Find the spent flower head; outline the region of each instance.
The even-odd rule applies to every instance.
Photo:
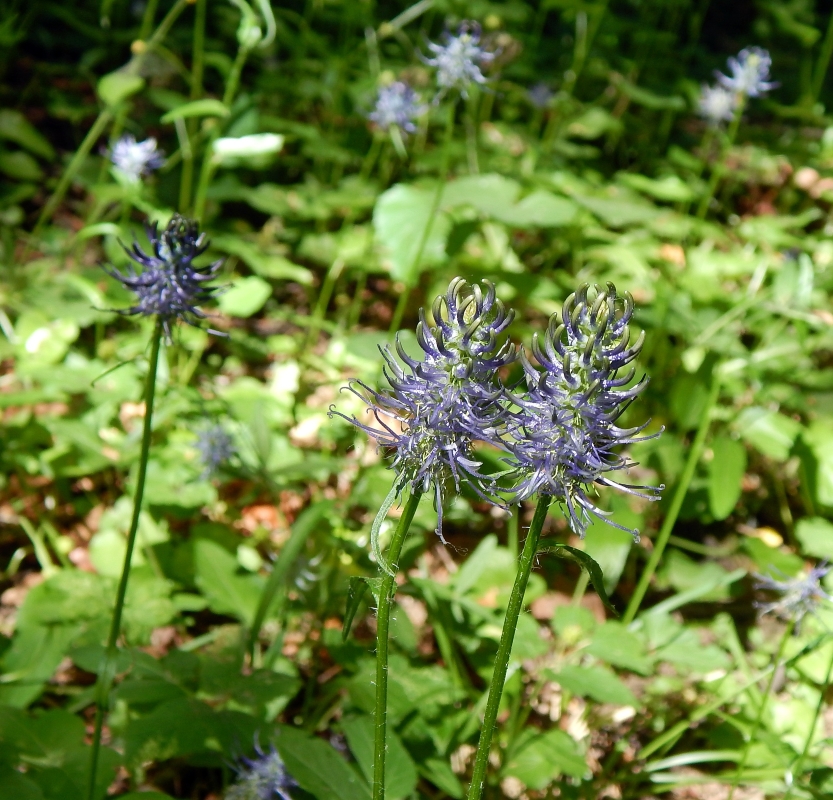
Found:
[[[720,84],[731,91],[746,97],[759,97],[779,85],[768,80],[772,62],[768,51],[759,47],[749,47],[741,50],[737,57],[731,57],[727,60],[731,75],[727,76],[719,72],[715,73]]]
[[[130,248],[124,247],[129,257],[142,268],[138,273],[131,263],[125,273],[111,267],[104,267],[107,273],[118,280],[135,294],[136,302],[132,307],[119,313],[156,316],[161,320],[166,336],[170,340],[172,322],[178,319],[195,326],[194,319],[203,319],[207,316],[199,309],[199,305],[213,298],[217,288],[208,286],[208,282],[215,278],[222,264],[221,259],[203,267],[194,266],[194,260],[206,250],[209,244],[204,233],[200,233],[197,222],[175,214],[161,233],[155,224],[146,228],[152,250],[150,254],[144,252],[135,241]]]
[[[763,614],[772,612],[782,619],[793,622],[798,629],[805,615],[814,613],[823,603],[833,602],[833,597],[825,591],[820,582],[831,570],[831,566],[823,563],[811,569],[807,574],[792,578],[777,570],[784,579],[779,581],[770,576],[756,574],[755,588],[761,589],[781,595],[775,601],[756,604]]]
[[[467,89],[473,83],[484,84],[488,81],[481,71],[480,67],[493,61],[496,55],[480,47],[481,29],[477,22],[465,21],[460,24],[456,37],[446,31],[444,35],[445,44],[428,42],[428,48],[434,54],[433,58],[425,58],[425,63],[436,68],[436,78],[440,91],[440,96],[450,89],[458,89],[463,97],[467,97]]]
[[[425,357],[418,361],[407,354],[397,336],[396,348],[403,367],[388,347],[380,348],[386,364],[384,372],[390,388],[378,391],[357,380],[348,387],[366,403],[375,424],[367,425],[330,409],[373,437],[381,447],[393,450],[398,489],[409,486],[412,492],[427,492],[433,488],[438,519],[438,534],[442,540],[442,506],[446,484],[452,483],[457,493],[465,481],[483,498],[494,503],[492,479],[480,472],[482,464],[475,459],[474,445],[478,440],[502,447],[501,437],[507,419],[499,370],[516,359],[515,347],[502,336],[513,317],[496,296],[494,287],[484,280],[485,291],[477,284],[470,286],[463,280],[455,277],[445,294],[438,297],[433,305],[434,325],[430,325],[421,311],[416,337]]]
[[[199,459],[203,467],[202,478],[208,478],[214,476],[237,453],[232,438],[222,425],[216,423],[199,431],[197,435],[196,448],[199,454]]]
[[[703,83],[698,101],[698,113],[712,126],[717,127],[723,122],[730,122],[733,118],[738,104],[737,99],[737,94],[721,85],[710,86]]]
[[[387,130],[393,126],[410,133],[416,130],[415,120],[425,111],[426,107],[420,103],[420,98],[417,92],[409,85],[400,81],[396,81],[388,85],[380,87],[378,93],[374,110],[368,115],[369,119],[382,129]]]
[[[648,423],[632,428],[619,428],[614,423],[646,386],[646,377],[631,385],[635,372],[632,366],[623,374],[619,373],[639,355],[644,334],[631,344],[629,325],[634,308],[630,294],[618,295],[614,285],[582,287],[565,301],[561,315],[553,314],[545,335],[533,339],[532,351],[541,369],[521,353],[527,388],[525,395],[512,397],[518,408],[508,443],[517,480],[513,492],[518,502],[536,494],[551,495],[565,505],[573,531],[583,537],[593,515],[621,528],[593,503],[589,495],[598,485],[609,486],[655,501],[660,489],[619,483],[609,477],[609,473],[636,465],[615,450],[648,437],[637,436]]]
[[[263,753],[258,746],[256,749],[258,758],[252,759],[243,758],[238,768],[238,776],[236,782],[227,789],[224,800],[292,800],[289,790],[298,785],[287,772],[281,757],[273,745],[267,753]]]
[[[151,137],[139,143],[132,134],[124,134],[115,143],[110,154],[110,159],[117,171],[131,181],[136,182],[142,177],[147,175],[164,165],[165,161],[163,152],[157,148],[157,140]]]

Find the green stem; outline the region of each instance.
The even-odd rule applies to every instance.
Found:
[[[727,135],[722,150],[719,163],[717,163],[712,171],[706,193],[701,200],[697,210],[697,219],[704,219],[717,188],[719,182],[725,172],[725,162],[727,153],[735,141],[746,102],[745,95],[739,94],[735,113],[727,131]]]
[[[818,100],[826,76],[833,51],[833,13],[831,13],[826,32],[813,76],[812,89],[812,100],[814,104]]]
[[[196,0],[192,50],[191,87],[190,98],[193,102],[202,96],[203,89],[204,55],[206,12],[206,0]],[[187,147],[183,141],[183,136],[179,135],[183,162],[180,186],[179,204],[181,213],[187,214],[190,203],[193,181],[193,159],[190,143],[197,131],[197,120],[189,119],[185,126],[185,140]]]
[[[80,168],[84,160],[89,154],[96,142],[103,133],[113,116],[110,110],[101,111],[76,152],[73,156],[63,173],[55,190],[41,211],[32,234],[33,238],[37,237],[42,227],[51,217],[64,197],[73,179]]]
[[[815,730],[820,716],[823,709],[826,705],[825,696],[833,674],[833,649],[831,649],[831,656],[825,677],[820,689],[819,699],[814,714],[813,719],[809,727],[802,752],[796,762],[790,771],[792,775],[792,781],[783,800],[788,800],[792,797],[796,782],[801,776],[802,770],[812,744],[813,734]]]
[[[475,175],[479,173],[479,165],[477,147],[477,138],[476,109],[477,101],[476,97],[473,93],[466,103],[465,118],[465,122],[467,153],[468,166],[470,174]]]
[[[386,729],[387,718],[388,654],[390,614],[394,593],[397,564],[403,544],[421,497],[421,492],[413,492],[406,503],[389,547],[388,560],[393,574],[386,574],[381,584],[377,617],[376,693],[375,702],[374,762],[372,793],[373,800],[384,800],[385,790]]]
[[[740,761],[738,763],[727,800],[732,800],[736,790],[741,780],[751,747],[760,728],[778,671],[779,666],[787,643],[793,631],[794,622],[789,622],[781,638],[777,652],[774,659],[774,668],[769,678],[752,727],[745,739]]]
[[[95,799],[96,780],[105,706],[115,673],[117,649],[132,557],[135,545],[140,518],[150,446],[157,371],[162,333],[162,321],[158,316],[151,342],[151,352],[144,394],[145,412],[132,519],[127,539],[125,556],[116,596],[116,600],[104,658],[99,673],[96,689],[96,709],[88,789],[88,800]]]
[[[483,794],[489,755],[501,698],[506,678],[512,646],[529,578],[543,527],[552,498],[548,496],[541,496],[538,501],[520,559],[518,570],[510,598],[496,658],[483,723],[468,794],[468,800],[480,800]]]
[[[156,12],[158,5],[158,0],[149,0],[145,8],[139,34],[139,40],[144,40],[151,31]]]
[[[689,451],[689,455],[673,497],[671,504],[655,543],[652,553],[636,587],[623,617],[623,624],[630,624],[634,619],[669,540],[702,453],[710,425],[712,412],[718,398],[720,387],[720,378],[713,373],[710,392],[702,413],[698,429]]]
[[[422,257],[429,238],[433,223],[439,208],[448,172],[450,156],[450,147],[453,135],[456,100],[448,105],[445,133],[441,158],[441,164],[437,184],[428,217],[408,272],[409,279],[414,280],[417,275]],[[394,333],[399,330],[407,306],[407,302],[412,286],[407,286],[405,291],[401,292],[391,323],[388,333]]]

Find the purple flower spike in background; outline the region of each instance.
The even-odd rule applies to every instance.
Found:
[[[794,622],[797,629],[805,616],[813,613],[824,603],[833,602],[833,597],[825,591],[820,582],[831,570],[831,566],[823,564],[812,568],[808,574],[792,578],[782,573],[784,580],[777,580],[769,576],[756,574],[755,588],[766,590],[780,595],[779,599],[766,603],[757,603],[763,614],[773,612],[782,619]]]
[[[769,82],[769,74],[772,62],[768,51],[758,47],[750,47],[742,49],[736,58],[731,56],[728,60],[731,77],[718,72],[715,73],[720,84],[731,91],[749,97],[759,97],[779,85],[774,82]]]
[[[737,105],[737,94],[720,85],[710,86],[704,84],[701,89],[701,93],[698,102],[698,112],[712,127],[718,127],[721,122],[729,122],[733,119]]]
[[[646,377],[627,388],[635,375],[633,366],[621,377],[618,372],[635,360],[641,349],[643,334],[631,345],[628,325],[634,308],[631,295],[618,296],[615,287],[609,283],[606,288],[584,286],[566,299],[561,316],[554,313],[545,336],[533,340],[532,350],[543,372],[521,354],[528,394],[513,398],[520,410],[509,447],[520,479],[514,490],[517,501],[539,494],[550,495],[565,504],[573,531],[583,537],[593,515],[615,525],[589,498],[594,485],[610,486],[649,500],[658,500],[658,488],[621,484],[607,476],[611,472],[626,469],[636,464],[614,450],[649,437],[638,436],[648,423],[625,430],[613,424],[648,383]]]
[[[453,36],[449,32],[444,33],[445,45],[428,42],[428,48],[434,54],[433,58],[425,59],[425,63],[436,68],[436,77],[441,95],[451,89],[458,89],[463,97],[467,97],[467,89],[473,83],[484,84],[488,81],[481,71],[480,67],[494,60],[496,54],[488,52],[480,47],[481,30],[478,23],[466,21],[459,26],[457,35]]]
[[[152,254],[145,253],[135,241],[126,251],[131,259],[143,268],[139,273],[131,266],[126,274],[114,268],[104,269],[135,294],[137,303],[121,313],[148,316],[159,315],[166,335],[170,339],[172,322],[178,319],[195,326],[194,318],[203,319],[207,316],[197,306],[215,297],[216,287],[210,287],[206,284],[215,278],[223,262],[217,261],[203,267],[196,267],[192,262],[209,247],[204,233],[200,233],[196,222],[175,214],[161,234],[156,224],[146,229],[152,248]]]
[[[292,800],[289,790],[297,786],[295,780],[287,773],[284,763],[273,745],[268,752],[264,753],[257,748],[258,757],[254,759],[243,759],[238,771],[237,781],[225,793],[224,800]]]
[[[220,424],[215,424],[198,432],[196,446],[203,469],[202,478],[208,478],[213,476],[237,453],[232,438]]]
[[[114,144],[110,157],[111,161],[118,172],[134,182],[160,168],[165,162],[164,153],[157,148],[157,140],[151,137],[139,143],[132,134],[125,134]]]
[[[457,493],[465,480],[484,499],[494,503],[492,479],[480,472],[481,463],[474,458],[473,445],[478,440],[499,446],[508,418],[503,404],[504,392],[497,370],[516,359],[515,347],[507,340],[498,341],[514,316],[496,297],[494,287],[485,280],[486,293],[477,284],[469,287],[463,279],[454,278],[445,295],[439,296],[433,304],[434,326],[429,326],[422,311],[416,337],[425,355],[421,361],[410,358],[397,338],[396,347],[403,368],[388,347],[381,349],[386,364],[385,375],[391,389],[378,391],[357,380],[349,388],[366,403],[378,426],[363,425],[355,418],[344,417],[370,435],[384,448],[391,448],[395,454],[392,467],[397,473],[397,486],[421,493],[433,488],[438,519],[437,533],[442,539],[442,508],[445,484],[451,480]]]
[[[375,108],[369,115],[369,119],[382,129],[387,130],[393,126],[410,133],[416,130],[415,120],[425,111],[426,107],[419,102],[419,94],[405,82],[397,81],[379,89]]]

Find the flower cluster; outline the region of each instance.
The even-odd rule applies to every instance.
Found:
[[[474,442],[483,441],[500,446],[506,419],[502,402],[504,391],[498,371],[516,359],[515,347],[506,339],[500,340],[513,318],[513,312],[507,312],[490,283],[484,281],[485,291],[458,278],[452,281],[445,295],[438,297],[433,306],[434,325],[429,325],[421,311],[416,337],[425,356],[420,362],[408,356],[397,337],[396,350],[405,368],[397,361],[389,347],[380,349],[386,363],[385,374],[391,389],[378,391],[357,380],[349,388],[366,403],[376,425],[364,425],[354,417],[347,419],[376,439],[380,446],[391,449],[395,454],[392,467],[398,475],[398,487],[421,493],[433,489],[438,517],[438,534],[442,539],[442,504],[446,484],[451,481],[458,493],[464,480],[483,498],[494,501],[494,482],[480,471],[482,464],[474,458]]]
[[[370,120],[383,130],[387,130],[393,126],[410,133],[416,130],[415,120],[424,112],[425,106],[421,104],[418,93],[406,83],[399,81],[395,81],[389,85],[380,87],[374,109],[368,116]]]
[[[199,309],[199,305],[213,298],[217,288],[208,286],[208,282],[216,277],[223,261],[217,261],[199,268],[192,262],[209,247],[204,233],[199,233],[198,224],[177,214],[160,233],[156,224],[147,228],[147,233],[152,249],[152,254],[145,253],[135,241],[130,248],[125,247],[128,256],[143,268],[138,273],[132,265],[126,274],[114,268],[104,268],[107,273],[118,280],[136,295],[136,304],[121,313],[156,316],[161,320],[166,336],[170,340],[172,322],[178,319],[195,326],[194,318],[204,319],[206,315]]]
[[[288,773],[280,756],[273,746],[266,754],[257,748],[257,759],[243,759],[238,771],[237,781],[225,792],[225,800],[292,800],[289,790],[298,785]]]
[[[767,603],[758,603],[761,613],[774,613],[781,618],[793,622],[798,629],[805,615],[814,613],[823,602],[833,602],[833,597],[824,590],[820,581],[832,570],[830,566],[823,564],[810,570],[809,574],[793,578],[784,575],[784,580],[777,580],[769,576],[755,575],[756,580],[755,587],[781,595],[778,599]]]
[[[219,424],[214,424],[199,431],[197,435],[196,448],[198,452],[200,461],[203,467],[202,478],[208,478],[214,476],[237,452],[230,434]]]
[[[480,67],[493,61],[496,56],[480,47],[481,33],[480,26],[475,22],[465,21],[459,26],[457,35],[444,34],[445,44],[428,43],[428,47],[435,57],[425,59],[425,63],[436,68],[436,80],[442,94],[451,89],[458,89],[463,97],[467,97],[467,90],[472,83],[485,84],[486,80]]]
[[[594,486],[609,486],[655,501],[660,489],[619,483],[610,474],[635,465],[615,450],[641,440],[645,426],[617,428],[616,421],[647,384],[645,378],[633,384],[634,368],[626,369],[639,354],[643,337],[630,344],[629,324],[633,311],[632,297],[617,295],[615,287],[583,287],[567,299],[561,315],[554,315],[544,336],[535,338],[532,348],[538,367],[520,351],[526,391],[505,387],[500,375],[519,355],[504,333],[514,317],[496,297],[494,287],[485,281],[486,292],[456,277],[433,305],[434,325],[429,325],[422,311],[416,335],[425,357],[419,361],[410,357],[396,340],[402,367],[387,347],[382,350],[390,390],[377,391],[358,381],[350,387],[366,404],[376,424],[366,425],[353,418],[346,418],[395,453],[391,467],[396,471],[398,488],[422,493],[434,488],[441,537],[443,489],[452,480],[457,493],[465,480],[482,498],[499,505],[497,493],[503,488],[517,503],[534,495],[551,495],[565,505],[572,529],[582,536],[594,515],[614,524],[589,498]],[[485,476],[473,450],[478,441],[503,450],[510,469],[501,476]],[[499,486],[498,477],[512,481],[510,487]]]
[[[698,100],[698,112],[711,126],[717,127],[723,122],[728,122],[733,119],[737,106],[737,94],[720,85],[710,86],[703,84],[701,88],[701,93]]]
[[[737,57],[729,57],[728,62],[731,77],[716,71],[716,76],[720,84],[727,89],[737,94],[747,97],[759,97],[778,85],[768,80],[771,66],[771,58],[767,50],[757,47],[750,47],[742,49]]]
[[[631,295],[618,296],[613,283],[604,288],[584,286],[566,299],[561,315],[554,314],[543,337],[534,336],[532,351],[541,368],[537,368],[522,354],[527,393],[512,398],[519,408],[509,449],[518,478],[512,492],[519,501],[537,494],[551,495],[565,504],[573,531],[583,536],[592,516],[607,517],[588,497],[593,485],[611,486],[649,500],[658,499],[658,489],[619,483],[608,476],[611,472],[625,470],[635,464],[614,450],[646,438],[637,436],[648,424],[626,429],[614,424],[647,384],[646,377],[632,384],[635,372],[633,367],[620,374],[639,354],[645,334],[630,345],[629,323],[634,309]]]
[[[110,159],[117,171],[132,182],[137,182],[140,178],[149,174],[164,165],[165,161],[163,152],[157,148],[157,140],[151,137],[139,143],[132,134],[125,134],[117,140],[110,154]]]

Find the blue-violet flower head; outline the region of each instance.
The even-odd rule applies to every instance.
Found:
[[[157,141],[153,136],[139,143],[132,134],[124,134],[115,143],[110,154],[110,159],[116,169],[132,182],[136,182],[142,177],[163,166],[165,162],[164,153],[157,148]]]
[[[445,44],[428,42],[428,47],[435,57],[425,59],[425,63],[436,68],[436,78],[441,94],[452,89],[458,89],[463,97],[467,97],[467,89],[472,83],[485,84],[487,80],[481,71],[480,67],[493,61],[496,55],[480,47],[481,31],[479,23],[466,21],[460,24],[456,37],[446,31],[444,35]]]
[[[445,294],[438,297],[433,306],[434,325],[429,325],[421,311],[416,337],[425,357],[420,362],[407,354],[397,336],[396,350],[404,367],[397,361],[389,347],[380,348],[386,364],[384,374],[391,388],[378,391],[357,380],[348,387],[365,402],[376,424],[364,425],[355,418],[345,418],[374,438],[380,446],[395,452],[391,467],[396,471],[398,488],[409,486],[412,492],[427,492],[433,488],[438,516],[438,534],[442,540],[442,506],[446,483],[452,482],[457,493],[465,481],[483,498],[494,503],[494,481],[479,471],[483,464],[475,459],[474,445],[477,440],[501,447],[507,416],[499,370],[517,358],[515,347],[502,336],[514,316],[497,298],[493,286],[484,280],[485,292],[477,285],[470,286],[463,280],[455,277]]]
[[[561,315],[554,314],[544,335],[533,339],[532,351],[542,370],[537,369],[522,352],[521,357],[527,388],[526,394],[512,397],[519,410],[508,444],[517,478],[513,492],[518,502],[536,494],[551,495],[565,505],[572,531],[583,537],[593,515],[619,527],[591,501],[589,494],[598,486],[610,486],[650,500],[658,499],[659,489],[618,483],[607,474],[636,465],[614,450],[648,437],[637,436],[649,423],[625,430],[613,424],[647,384],[646,377],[631,386],[635,371],[633,367],[620,374],[640,353],[644,333],[631,345],[629,323],[634,309],[631,295],[618,296],[613,283],[603,287],[582,287],[565,301]]]
[[[426,107],[420,103],[419,95],[412,87],[402,81],[396,81],[387,86],[380,87],[374,109],[369,115],[369,119],[385,131],[394,125],[402,130],[411,133],[417,129],[414,121],[425,111]]]
[[[203,319],[207,316],[199,309],[199,305],[213,298],[217,288],[208,286],[208,282],[215,278],[222,264],[221,260],[202,267],[195,266],[193,261],[207,249],[208,242],[204,233],[200,233],[196,222],[175,214],[165,229],[160,232],[156,224],[146,228],[152,250],[150,254],[144,252],[135,241],[130,248],[124,248],[131,259],[142,268],[138,273],[131,264],[126,274],[112,267],[104,269],[136,295],[136,304],[121,313],[157,316],[161,320],[166,336],[170,339],[171,323],[178,319],[195,326],[194,318]]]
[[[552,91],[546,84],[539,82],[532,86],[526,93],[527,98],[532,105],[539,109],[543,109],[547,107],[554,96]]]
[[[793,622],[797,629],[805,616],[813,613],[824,603],[833,602],[833,597],[825,591],[820,582],[831,570],[831,565],[821,564],[811,569],[808,574],[792,578],[782,573],[784,580],[777,580],[772,577],[758,574],[754,576],[756,580],[755,587],[781,595],[778,599],[768,603],[757,603],[762,613],[774,613],[782,619]]]
[[[196,448],[199,454],[199,460],[203,467],[202,478],[208,478],[217,474],[221,468],[235,456],[236,450],[232,438],[222,425],[214,424],[199,431],[197,435]]]
[[[737,105],[737,94],[721,85],[711,86],[704,84],[701,88],[701,93],[698,99],[698,113],[712,126],[717,127],[723,122],[728,122],[733,119]]]
[[[288,773],[280,756],[273,746],[265,754],[257,747],[258,758],[252,759],[243,758],[238,770],[238,779],[225,793],[225,800],[292,800],[289,790],[298,785]]]
[[[729,57],[728,62],[731,77],[718,72],[715,73],[720,84],[733,92],[749,97],[759,97],[779,85],[769,81],[769,74],[772,62],[768,51],[758,47],[749,47],[741,50],[737,57]]]

